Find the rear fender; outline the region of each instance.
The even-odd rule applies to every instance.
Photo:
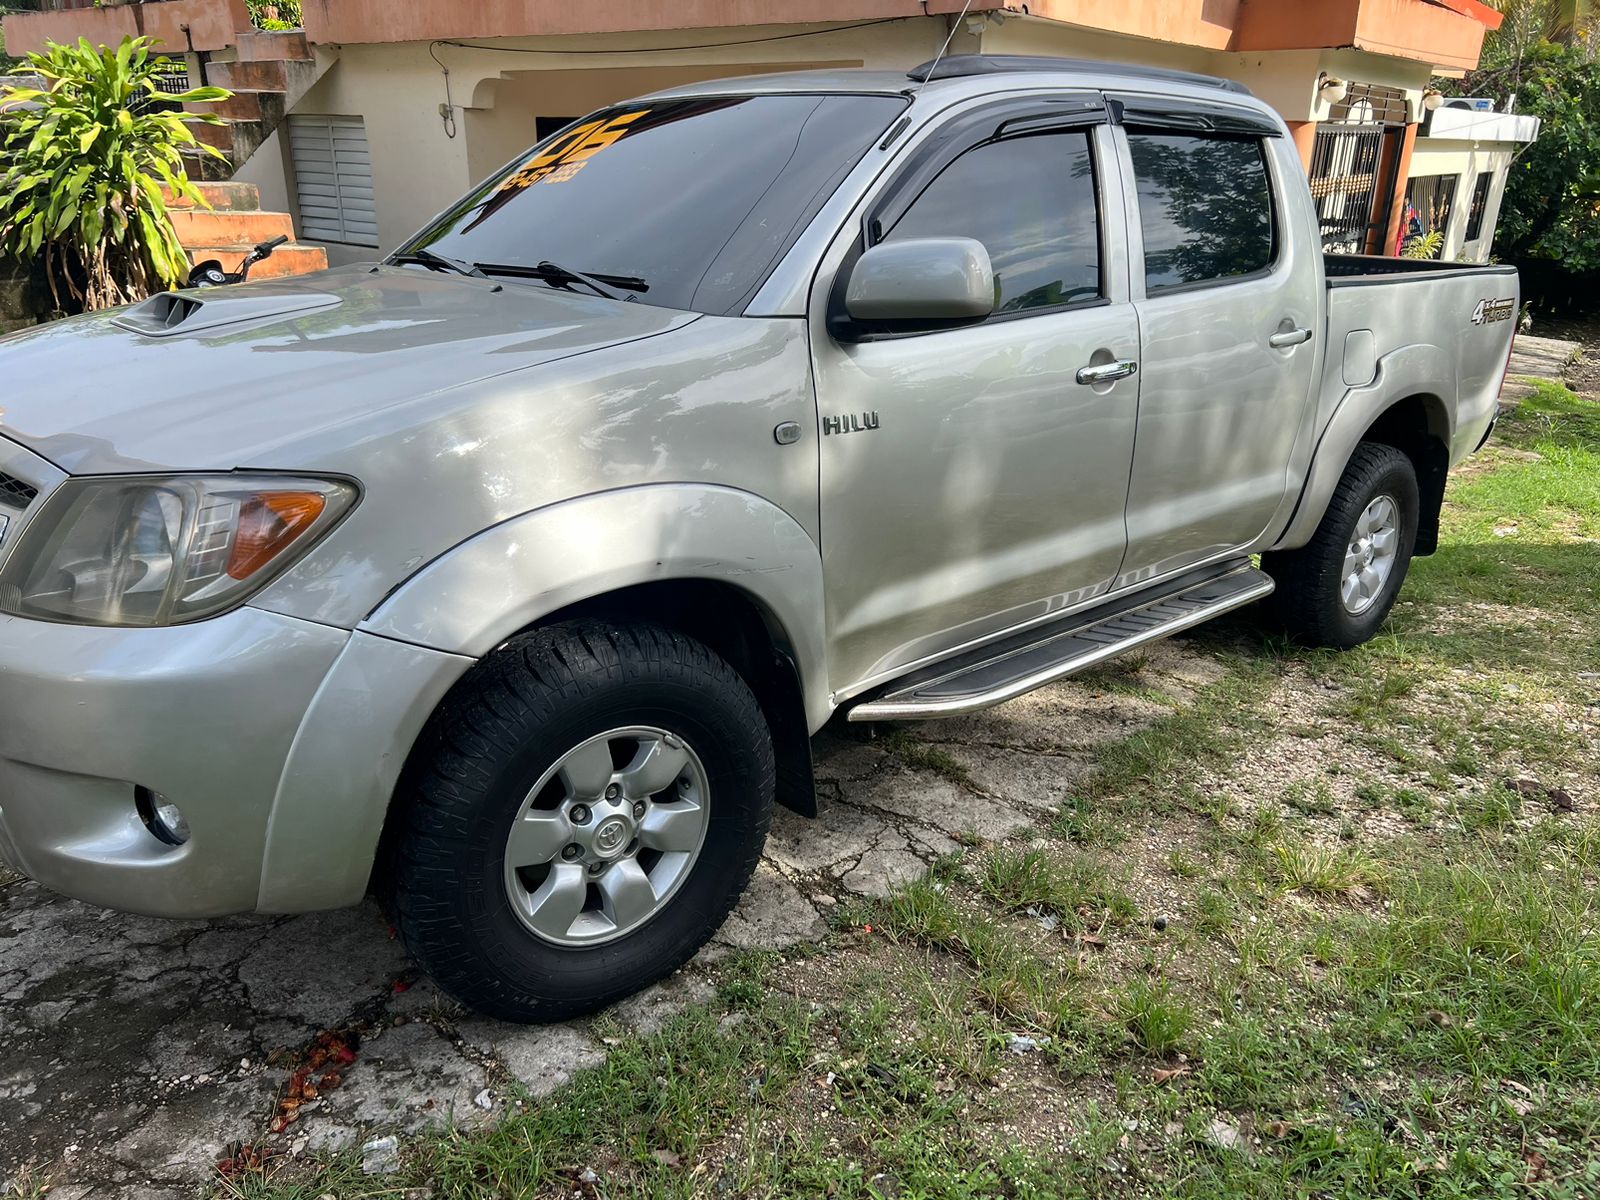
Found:
[[[1390,408],[1410,397],[1422,397],[1427,416],[1428,434],[1450,447],[1455,430],[1451,412],[1457,390],[1453,361],[1445,351],[1430,344],[1413,344],[1380,359],[1376,375],[1368,386],[1348,390],[1331,416],[1316,445],[1300,497],[1286,528],[1269,549],[1288,549],[1303,546],[1313,536],[1357,446]]]

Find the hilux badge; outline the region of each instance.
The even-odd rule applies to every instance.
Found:
[[[840,416],[823,416],[822,421],[822,431],[825,435],[859,432],[879,429],[879,414],[875,410],[870,412]]]

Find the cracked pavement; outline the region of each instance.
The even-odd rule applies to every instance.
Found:
[[[465,1128],[494,1122],[509,1104],[534,1102],[606,1055],[588,1020],[538,1028],[502,1024],[462,1011],[410,967],[375,904],[323,914],[175,922],[111,913],[66,900],[0,868],[0,1195],[19,1172],[52,1183],[51,1200],[113,1195],[141,1200],[205,1193],[230,1145],[251,1142],[295,1155],[337,1149],[449,1122]],[[763,861],[742,904],[698,959],[669,980],[609,1011],[625,1027],[648,1030],[713,990],[707,970],[734,948],[786,949],[825,936],[828,910],[851,896],[879,896],[921,874],[932,860],[974,837],[995,842],[1020,835],[1054,811],[1091,766],[1094,746],[1124,738],[1170,710],[1155,701],[1085,683],[1065,683],[975,716],[906,728],[912,739],[938,748],[966,773],[913,767],[893,743],[866,730],[826,731],[816,740],[820,814],[815,822],[777,811]],[[291,1059],[328,1030],[350,1030],[359,1043],[340,1085],[305,1103],[281,1131],[279,1102],[292,1076]],[[1180,640],[1150,647],[1139,681],[1180,702],[1222,672],[1199,646]]]

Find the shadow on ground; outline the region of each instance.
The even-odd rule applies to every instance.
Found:
[[[540,1028],[513,1027],[463,1013],[409,967],[376,905],[308,916],[179,923],[108,913],[57,897],[25,879],[0,874],[0,1184],[24,1168],[53,1183],[52,1200],[99,1195],[150,1197],[194,1191],[235,1142],[264,1144],[302,1155],[447,1122],[468,1126],[492,1122],[511,1104],[531,1102],[605,1056],[587,1021]],[[1053,687],[974,717],[907,729],[885,738],[854,730],[824,732],[817,744],[822,813],[816,822],[778,813],[761,867],[744,902],[693,966],[608,1014],[628,1027],[649,1029],[711,989],[706,970],[736,948],[784,949],[825,935],[830,912],[852,895],[882,895],[967,839],[1009,837],[1054,812],[1089,768],[1094,746],[1121,739],[1170,710],[1157,698],[1090,682]],[[281,1102],[294,1058],[328,1030],[350,1030],[357,1053],[338,1086],[303,1105],[286,1125]],[[1153,647],[1138,678],[1176,703],[1221,674],[1202,639]]]

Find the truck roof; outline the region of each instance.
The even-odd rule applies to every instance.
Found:
[[[1166,84],[1185,94],[1224,92],[1238,97],[1251,97],[1250,89],[1235,81],[1195,73],[1141,65],[1044,56],[1000,55],[955,55],[923,63],[907,72],[855,69],[820,69],[727,78],[681,85],[650,94],[650,99],[714,95],[789,93],[912,94],[1004,90],[993,77],[1005,76],[1009,85],[1061,86],[1065,84],[1092,89],[1147,86],[1152,82]]]

